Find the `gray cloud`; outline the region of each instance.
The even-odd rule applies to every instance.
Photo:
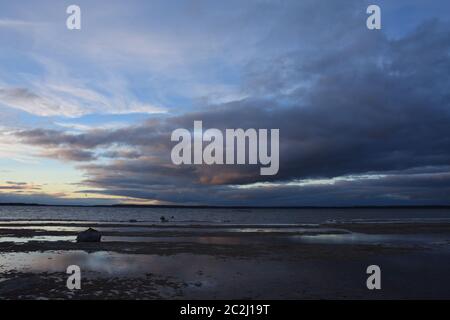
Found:
[[[0,185],[0,191],[6,191],[17,192],[19,193],[25,191],[36,191],[41,190],[41,185],[32,184],[25,182],[6,181],[5,184],[7,185]]]
[[[77,161],[81,162],[86,161],[92,161],[97,159],[94,153],[93,152],[75,149],[55,149],[57,150],[52,150],[44,151],[39,155],[41,156],[49,158],[62,160],[65,161]]]
[[[56,114],[63,111],[67,107],[57,103],[49,99],[36,94],[26,88],[4,88],[0,87],[0,103],[7,105],[13,108],[17,108],[32,113],[39,112],[45,115]]]
[[[80,161],[94,161],[104,148],[132,148],[137,153],[122,156],[112,151],[109,164],[93,162],[79,166],[88,175],[84,185],[104,189],[101,193],[183,203],[308,205],[335,204],[412,204],[449,203],[450,123],[450,27],[436,20],[428,21],[411,33],[399,39],[388,39],[384,33],[371,32],[359,27],[361,15],[352,1],[349,7],[334,5],[324,9],[324,19],[337,23],[325,29],[306,12],[300,14],[304,19],[300,32],[309,44],[302,48],[294,46],[280,53],[270,49],[270,54],[249,62],[243,69],[242,90],[248,98],[224,104],[201,106],[196,111],[175,116],[154,117],[139,125],[117,129],[101,129],[79,134],[41,129],[22,131],[15,134],[23,143],[52,149],[56,157]],[[194,120],[202,120],[205,128],[280,128],[280,172],[274,177],[260,176],[258,166],[173,166],[170,160],[170,133],[177,128],[192,128]],[[323,179],[362,174],[383,176],[378,178],[347,180],[324,185],[293,186],[286,183],[304,179]],[[289,28],[268,33],[262,43],[276,45],[294,38],[293,31]],[[235,187],[258,182],[277,182],[276,186],[244,189]],[[293,15],[285,18],[292,23],[298,16]]]

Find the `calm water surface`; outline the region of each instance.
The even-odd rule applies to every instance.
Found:
[[[373,223],[386,222],[450,222],[450,209],[417,208],[411,209],[363,209],[359,208],[351,209],[347,208],[339,209],[240,209],[188,208],[125,208],[103,207],[47,207],[13,206],[0,206],[0,220],[68,220],[114,222],[123,222],[134,220],[141,222],[159,222],[162,215],[172,222],[191,224],[205,223],[256,224],[299,224],[333,222],[369,222]]]

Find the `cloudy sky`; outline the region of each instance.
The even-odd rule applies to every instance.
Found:
[[[450,204],[450,4],[447,0],[345,1],[290,0],[188,1],[84,1],[0,0],[0,202],[19,202],[59,204],[101,204],[124,203],[233,205],[381,205]],[[192,129],[194,120],[202,120],[204,128],[280,128],[280,170],[276,176],[260,176],[259,165],[174,166],[170,160],[171,132],[178,127]],[[72,32],[66,28],[66,8],[72,4],[80,5],[82,13],[82,30]],[[382,30],[368,30],[366,26],[368,4],[378,4],[382,11]]]

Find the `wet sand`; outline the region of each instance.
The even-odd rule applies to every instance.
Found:
[[[450,298],[450,223],[340,223],[316,225],[192,225],[129,223],[95,223],[51,221],[0,222],[0,299],[393,299],[417,299]],[[366,288],[366,267],[372,264],[380,265],[382,272],[382,289],[375,291]],[[66,289],[66,268],[74,263],[82,269],[82,289],[73,291]],[[75,243],[76,234],[89,226],[101,230],[103,237],[102,243]]]

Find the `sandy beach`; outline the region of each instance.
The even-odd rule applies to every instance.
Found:
[[[447,270],[450,265],[450,223],[343,223],[264,225],[223,224],[185,225],[174,223],[145,223],[141,222],[115,223],[76,221],[1,221],[0,229],[0,299],[371,299],[450,298],[450,277]],[[380,265],[382,272],[382,290],[368,290],[366,286],[366,267],[373,264]],[[82,290],[68,290],[66,268],[70,265],[79,265],[82,271]],[[102,232],[102,243],[76,243],[76,235],[90,226]]]

